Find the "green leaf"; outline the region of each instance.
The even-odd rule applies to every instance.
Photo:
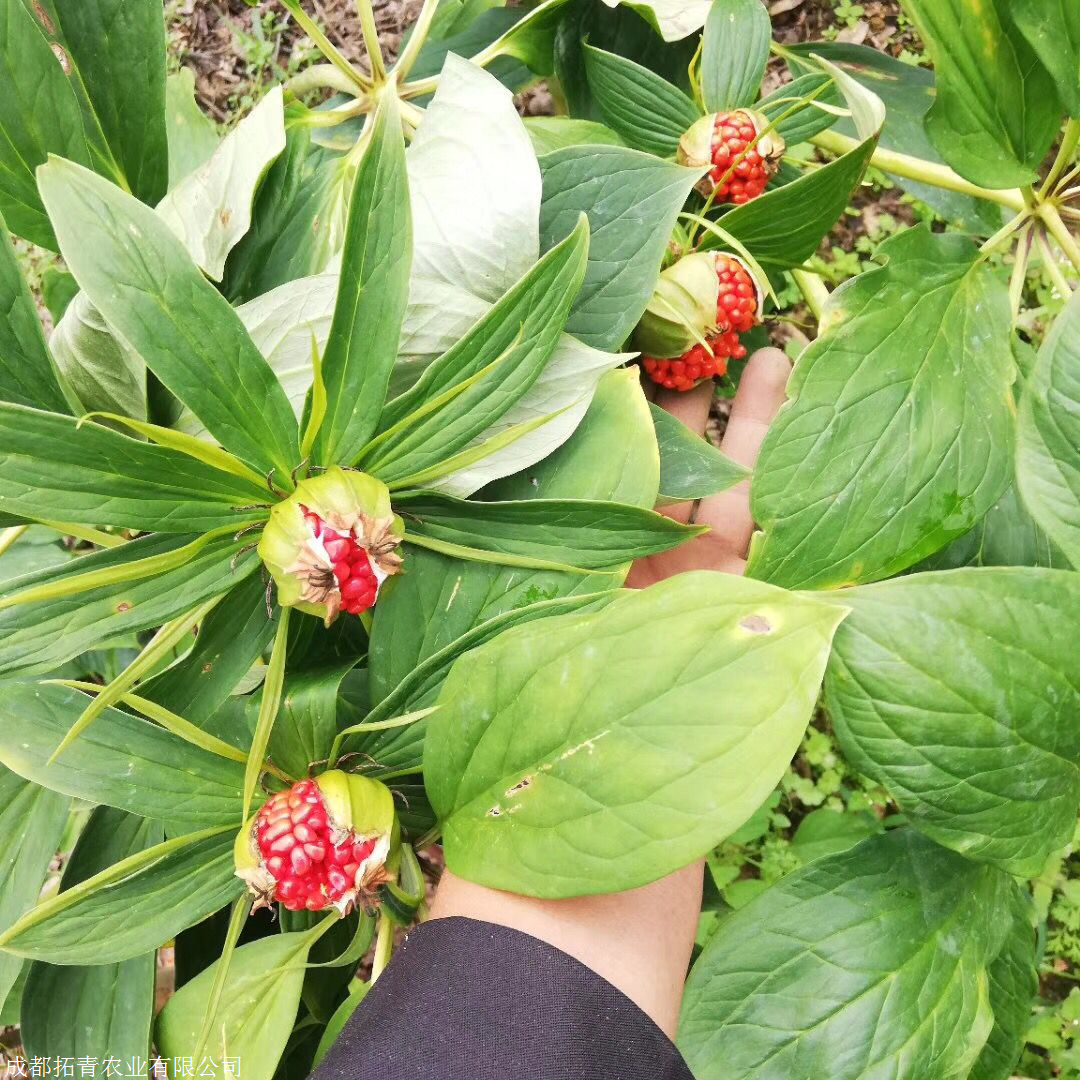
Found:
[[[821,240],[832,228],[848,204],[852,193],[859,183],[876,145],[876,138],[870,138],[850,152],[790,183],[766,192],[757,198],[724,214],[720,221],[723,230],[743,244],[755,258],[767,264],[768,269],[785,269],[800,265],[815,253]]]
[[[14,773],[0,769],[0,877],[0,929],[6,930],[36,903],[68,818],[69,799],[26,781]],[[0,1005],[9,995],[22,967],[22,961],[11,953],[0,952]]]
[[[1001,920],[1012,883],[996,869],[970,863],[908,830],[898,829],[790,874],[720,923],[688,979],[679,1028],[679,1046],[697,1080],[876,1080],[879,1076],[966,1077],[991,1029],[993,1018],[987,994],[988,970],[1002,940]]]
[[[932,234],[921,225],[898,235],[878,248],[887,265],[855,278],[832,294],[819,338],[800,356],[788,385],[789,398],[764,440],[752,486],[752,511],[764,531],[751,544],[748,573],[785,587],[830,588],[894,575],[968,530],[997,500],[1010,482],[1014,408],[1010,388],[1015,369],[1009,345],[1009,305],[1003,284],[976,262],[976,249],[962,236]]]
[[[258,353],[233,309],[203,276],[182,245],[156,213],[87,170],[55,158],[39,169],[39,185],[67,262],[83,290],[111,328],[142,356],[151,372],[204,422],[216,441],[264,474],[276,468],[284,481],[298,460],[298,426],[285,394],[265,360]]]
[[[705,24],[712,5],[712,0],[603,0],[610,9],[621,3],[636,12],[658,30],[665,42],[677,42],[698,30]]]
[[[208,721],[261,657],[273,638],[277,616],[268,616],[265,601],[265,587],[260,575],[252,574],[233,588],[226,602],[217,605],[204,620],[190,652],[183,659],[155,677],[140,684],[139,694],[198,724]]]
[[[1058,317],[1039,351],[1037,361],[1021,399],[1018,429],[1017,480],[1023,500],[1038,523],[1062,550],[1074,566],[1080,567],[1080,296],[1075,294]]]
[[[742,824],[774,788],[798,745],[813,709],[830,642],[845,609],[720,573],[686,573],[642,591],[624,594],[599,613],[551,618],[512,630],[457,660],[440,696],[440,709],[430,720],[424,750],[425,784],[442,824],[447,865],[455,874],[491,887],[551,898],[622,890],[650,882],[701,856]]]
[[[31,964],[23,999],[20,1034],[27,1056],[90,1057],[100,1061],[111,1055],[123,1060],[146,1055],[153,1013],[156,966],[154,953],[149,952],[121,963],[78,967],[59,967],[38,960]],[[94,809],[65,868],[61,890],[67,890],[121,860],[164,840],[162,826],[107,807]]]
[[[873,814],[850,811],[838,811],[823,807],[806,815],[799,824],[791,841],[791,849],[803,865],[821,857],[842,853],[867,838],[884,832],[884,826]]]
[[[405,149],[395,96],[385,96],[376,116],[370,142],[359,165],[351,199],[334,317],[322,362],[323,376],[327,392],[327,413],[316,440],[315,457],[323,465],[351,463],[377,428],[397,352],[408,295],[411,248],[411,219],[405,163]]]
[[[74,278],[69,272],[57,265],[46,266],[41,275],[41,286],[42,300],[52,319],[54,325],[60,321],[69,305],[79,290]]]
[[[240,824],[243,767],[181,740],[150,722],[110,708],[80,737],[78,754],[65,755],[48,765],[55,748],[88,703],[87,696],[59,686],[8,683],[0,707],[0,761],[20,775],[53,790],[93,803],[102,803],[146,817],[161,819],[171,832]]]
[[[1010,25],[1008,0],[905,0],[904,8],[914,22],[933,59],[937,86],[936,98],[926,117],[927,132],[945,161],[970,182],[992,189],[1030,185],[1058,130],[1060,118],[1054,82],[1036,58],[1025,38]]]
[[[48,344],[64,380],[83,412],[109,412],[145,420],[148,414],[145,364],[137,354],[114,334],[84,292],[77,291],[54,329]],[[70,411],[63,408],[53,411]]]
[[[239,895],[244,888],[234,871],[234,831],[220,828],[184,835],[138,851],[38,905],[0,937],[0,948],[17,955],[64,965],[115,964],[152,952],[184,929],[199,922]]]
[[[238,513],[233,507],[265,502],[269,492],[167,448],[146,444],[92,423],[78,423],[72,418],[0,402],[0,482],[0,510],[29,517],[87,524],[173,532],[221,528],[235,523],[238,529],[259,515],[257,509]]]
[[[782,84],[755,104],[755,109],[776,123],[776,130],[790,147],[806,141],[814,135],[833,125],[837,119],[834,113],[821,108],[815,103],[822,103],[834,107],[843,106],[843,99],[832,83],[831,76],[821,72],[813,72],[795,77],[790,83]],[[807,96],[819,90],[823,85],[827,86],[800,109],[781,120],[781,115],[794,106],[796,99]]]
[[[1008,10],[1011,17],[1029,45],[1053,79],[1064,110],[1072,117],[1080,117],[1080,12],[1071,0],[1013,0]]]
[[[0,5],[0,83],[6,90],[0,97],[0,211],[13,233],[51,250],[56,250],[56,239],[39,196],[34,171],[52,152],[89,166],[91,160],[75,93],[60,58],[54,54],[37,20],[21,0],[1,0]]]
[[[0,399],[16,403],[59,412],[69,412],[69,406],[59,381],[57,368],[46,344],[34,300],[24,279],[6,227],[0,217],[0,310],[5,314],[0,323]]]
[[[133,633],[157,626],[191,610],[192,606],[228,591],[251,575],[260,563],[253,553],[232,563],[241,542],[218,539],[185,564],[156,577],[110,585],[25,606],[19,605],[0,612],[0,675],[45,673],[89,648],[127,642]],[[103,569],[116,568],[132,560],[157,556],[181,547],[190,537],[157,536],[137,540],[120,547],[82,557],[14,581],[9,591],[17,592]]]
[[[242,820],[246,821],[249,817],[256,786],[264,771],[266,754],[273,726],[278,714],[282,695],[289,625],[292,608],[285,607],[279,616],[265,677],[259,695],[259,709],[244,770]]]
[[[618,134],[600,122],[558,116],[554,117],[541,116],[524,118],[524,125],[530,137],[535,153],[539,156],[571,146],[588,145],[624,145]]]
[[[200,108],[195,97],[195,82],[193,70],[182,66],[178,71],[166,77],[166,123],[168,142],[169,174],[169,186],[171,189],[210,159],[220,141],[215,123]]]
[[[363,982],[355,982],[350,990],[348,997],[343,1001],[334,1013],[323,1032],[316,1051],[313,1066],[317,1067],[340,1034],[353,1013],[366,996],[371,987],[371,983]]]
[[[1027,890],[1014,883],[1009,891],[1008,905],[1009,909],[1004,943],[989,968],[989,998],[994,1017],[994,1027],[967,1080],[1009,1080],[1020,1055],[1031,1020],[1033,1003],[1038,987],[1036,937],[1032,925],[1035,915]]]
[[[587,43],[582,44],[590,90],[604,119],[626,144],[636,149],[660,156],[674,156],[681,136],[700,117],[700,111],[694,102],[680,90],[645,67],[621,56],[593,47]]]
[[[356,666],[356,660],[352,658],[335,666],[286,673],[280,710],[269,741],[269,758],[289,775],[300,777],[308,775],[310,765],[326,760],[338,730],[338,694],[343,679]]]
[[[757,98],[764,74],[771,41],[771,22],[768,12],[760,0],[713,0],[704,28],[700,74],[702,92],[706,109],[710,112],[720,112],[753,104]]]
[[[380,448],[371,460],[364,459],[364,469],[387,483],[410,475],[440,462],[469,443],[507,412],[530,388],[551,356],[571,303],[582,281],[588,244],[588,231],[582,219],[569,237],[540,260],[456,345],[428,367],[414,387],[388,404],[378,425],[381,433],[433,399],[479,374],[474,383],[435,411],[417,420],[394,438],[387,449]]]
[[[1072,641],[1080,630],[1080,584],[1070,572],[1028,568],[986,568],[916,575],[844,593],[853,611],[836,636],[826,684],[827,705],[843,750],[856,767],[888,787],[913,825],[934,840],[974,860],[991,863],[1021,877],[1037,876],[1051,853],[1065,845],[1072,834],[1080,801],[1080,732],[1069,720],[1080,707],[1080,689],[1075,684]]]
[[[485,502],[460,500],[431,492],[402,492],[395,501],[395,510],[405,518],[407,533],[417,544],[426,539],[473,548],[491,553],[495,562],[499,556],[533,558],[586,570],[615,570],[621,563],[669,549],[705,530],[681,524],[652,511],[608,501],[527,499],[519,501]]]
[[[168,151],[165,119],[166,37],[161,7],[153,0],[39,0],[31,5],[72,83],[83,112],[83,124],[97,172],[122,186],[144,202],[152,205],[165,194],[168,178]]]
[[[568,232],[583,211],[588,215],[592,240],[584,282],[566,325],[567,332],[598,349],[619,349],[643,314],[657,280],[668,241],[684,203],[700,174],[631,149],[616,147],[575,146],[546,155],[541,161],[543,188],[540,225],[541,247],[549,247]]]
[[[206,1066],[207,1075],[225,1076],[223,1059],[239,1059],[247,1080],[271,1080],[294,1026],[304,979],[304,966],[312,939],[311,932],[279,934],[243,945],[234,952],[221,997],[221,1003],[204,1054],[215,1063]],[[202,1025],[206,1002],[218,968],[216,963],[181,988],[167,1003],[156,1023],[155,1043],[164,1057],[192,1056]]]
[[[723,454],[704,438],[694,433],[679,420],[660,407],[649,404],[660,454],[659,496],[666,501],[696,500],[728,489],[750,477],[750,470]]]
[[[156,208],[158,215],[181,241],[194,262],[214,281],[222,280],[227,255],[250,227],[253,201],[259,185],[273,162],[285,148],[285,130],[281,87],[273,87],[259,102],[220,142],[206,161],[174,186]]]

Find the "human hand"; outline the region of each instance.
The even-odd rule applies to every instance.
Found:
[[[670,1036],[674,1035],[701,904],[703,865],[700,861],[647,886],[620,893],[561,900],[543,900],[501,892],[444,873],[432,907],[432,918],[464,916],[515,928],[547,942],[578,959],[626,994]],[[626,584],[641,588],[687,570],[709,569],[742,575],[753,529],[747,481],[697,503],[696,523],[709,525],[711,531],[671,551],[637,561]],[[768,426],[783,402],[791,363],[779,349],[759,349],[748,359],[721,446],[728,456],[752,469]],[[700,435],[705,429],[713,392],[711,381],[685,393],[660,392],[657,402]],[[666,507],[664,513],[687,522],[695,506],[687,503]]]

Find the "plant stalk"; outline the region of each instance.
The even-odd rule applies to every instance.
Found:
[[[1018,322],[1023,288],[1032,246],[1032,234],[1034,230],[1034,224],[1030,222],[1022,228],[1016,249],[1015,261],[1010,278],[1009,291],[1011,326],[1015,327]]]
[[[404,82],[415,63],[426,41],[441,0],[425,0],[413,29],[392,70],[393,75],[399,84]]]
[[[802,294],[816,321],[820,324],[824,307],[829,298],[829,293],[822,279],[819,275],[795,268],[789,271]]]
[[[1072,159],[1080,142],[1080,119],[1071,118],[1066,125],[1058,151],[1050,170],[1040,189],[1039,195],[1044,198],[1051,190]]]
[[[281,0],[282,3],[327,60],[361,91],[368,91],[371,87],[371,82],[361,73],[357,71],[330,40],[314,20],[302,8],[299,0]]]
[[[0,531],[0,555],[6,552],[29,528],[29,524],[24,524],[10,527]]]
[[[353,96],[361,96],[356,92],[366,89],[357,78],[370,85],[370,81],[360,73],[350,68],[352,75],[348,75],[335,65],[327,63],[313,65],[303,70],[285,82],[284,89],[297,96],[317,89],[328,88]]]
[[[387,74],[379,40],[378,32],[371,0],[357,0],[356,6],[358,11],[363,39],[368,56],[372,80],[376,86],[380,86],[386,82]]]
[[[1026,208],[1022,192],[1017,189],[987,189],[971,183],[948,167],[879,147],[871,155],[870,164],[886,172],[999,204],[1018,212]],[[846,153],[858,146],[858,141],[829,129],[811,137],[809,141],[823,149],[836,154]]]
[[[374,952],[370,982],[373,985],[385,969],[389,962],[392,955],[393,945],[393,921],[381,910],[378,919],[377,939]]]
[[[1055,205],[1049,201],[1041,204],[1036,211],[1037,215],[1043,222],[1051,235],[1076,269],[1080,272],[1080,245],[1062,220]]]
[[[1045,265],[1054,285],[1061,297],[1067,301],[1072,296],[1072,290],[1066,279],[1050,246],[1043,231],[1039,230],[1036,234],[1036,242]]]

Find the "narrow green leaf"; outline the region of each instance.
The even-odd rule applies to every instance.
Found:
[[[272,370],[253,345],[236,313],[200,272],[179,241],[155,212],[92,173],[70,162],[54,158],[38,170],[38,182],[68,266],[106,322],[137,351],[161,382],[198,416],[221,445],[263,473],[276,469],[283,484],[298,461],[298,428],[289,403]]]
[[[395,95],[384,95],[375,119],[371,140],[358,167],[349,211],[335,313],[323,359],[323,373],[327,389],[327,415],[316,443],[316,459],[323,465],[350,463],[376,430],[397,352],[409,289],[412,235],[404,143]]]
[[[741,909],[723,919],[690,974],[679,1024],[679,1046],[697,1080],[870,1080],[879,1076],[967,1077],[991,1029],[994,1020],[987,994],[988,970],[1000,946],[1007,898],[1015,886],[1001,871],[971,863],[906,829],[895,829],[842,853],[821,859],[781,879]]]
[[[37,519],[168,532],[187,532],[214,529],[234,522],[239,529],[258,514],[237,512],[233,507],[265,502],[270,492],[182,455],[171,448],[149,445],[92,423],[80,424],[72,418],[0,402],[0,511]]]
[[[0,399],[57,412],[68,412],[70,407],[60,383],[58,370],[46,344],[34,300],[24,279],[5,224],[0,216],[0,310],[5,314],[0,323]]]
[[[195,81],[193,71],[186,66],[166,77],[166,123],[168,143],[169,187],[174,186],[204,163],[211,157],[219,142],[216,125],[201,109],[195,97]]]
[[[203,1022],[192,1055],[193,1060],[203,1061],[204,1052],[217,1016],[225,984],[240,935],[250,912],[250,901],[246,893],[235,899],[230,917],[221,954],[215,965],[215,975],[207,996],[207,1001]]]
[[[181,566],[151,578],[101,587],[93,590],[0,611],[0,675],[47,673],[87,649],[129,640],[131,634],[161,625],[211,597],[219,596],[240,584],[261,564],[253,552],[238,558],[239,542],[219,538]],[[180,546],[191,537],[152,536],[119,547],[85,556],[18,580],[11,588],[14,593],[88,572],[117,567],[130,560],[164,554]]]
[[[584,570],[613,570],[622,563],[668,549],[708,530],[703,527],[682,525],[665,516],[638,507],[602,501],[537,499],[499,502],[465,501],[432,492],[402,492],[395,501],[396,510],[405,518],[408,537],[418,544],[433,541],[476,548],[501,558],[515,556],[554,562]]]
[[[729,489],[750,476],[750,470],[723,454],[704,438],[695,434],[679,420],[658,406],[650,405],[660,453],[660,475],[659,496],[666,501],[695,500]]]
[[[357,664],[355,656],[331,665],[324,665],[286,673],[282,692],[280,709],[269,739],[269,759],[292,776],[301,777],[308,775],[312,764],[326,761],[330,757],[338,725],[338,697],[342,681]]]
[[[78,103],[60,56],[54,54],[44,34],[44,29],[22,0],[1,0],[0,5],[0,84],[6,89],[0,99],[0,211],[13,233],[51,250],[56,250],[56,240],[38,192],[34,171],[51,154],[59,154],[88,166],[91,162]]]
[[[233,859],[235,824],[185,834],[137,852],[38,905],[0,936],[0,949],[19,955],[63,965],[118,963],[154,950],[183,930],[213,913],[240,893],[244,885],[235,877]]]
[[[550,117],[525,117],[524,123],[536,154],[540,156],[571,146],[588,145],[624,145],[623,140],[610,128],[598,122],[562,116]]]
[[[156,966],[153,952],[116,964],[60,967],[36,960],[30,966],[21,1014],[20,1034],[27,1057],[91,1058],[102,1061],[111,1055],[121,1060],[145,1056],[153,1013]],[[164,840],[162,826],[107,807],[98,807],[92,812],[65,867],[61,889],[66,890],[107,868],[108,866]]]
[[[475,374],[509,349],[509,356],[442,410],[414,424],[393,442],[392,453],[368,464],[368,469],[387,483],[431,467],[461,449],[507,412],[531,387],[550,358],[585,271],[589,235],[586,222],[581,218],[568,237],[544,257],[453,347],[428,367],[414,387],[388,404],[379,426],[386,428],[428,400]]]
[[[681,136],[700,117],[700,111],[693,101],[677,88],[645,67],[617,54],[593,47],[586,42],[583,46],[585,65],[591,91],[604,119],[626,144],[636,149],[661,156],[674,156]]]
[[[316,337],[312,333],[311,350],[312,382],[310,389],[310,409],[300,444],[300,452],[303,459],[307,460],[326,415],[327,407],[327,393],[322,371],[322,362]]]
[[[249,814],[256,787],[264,769],[267,749],[280,704],[282,694],[291,608],[283,608],[279,618],[271,654],[261,692],[259,713],[244,771],[242,820],[246,820]]]
[[[550,618],[508,631],[457,660],[441,692],[439,712],[429,721],[424,747],[424,775],[428,794],[442,822],[447,865],[455,874],[491,887],[551,898],[618,891],[657,879],[702,855],[740,826],[769,794],[787,767],[812,714],[832,635],[846,610],[729,575],[702,572],[683,574],[645,590],[623,594],[599,612]]]
[[[771,44],[772,29],[768,11],[759,0],[713,0],[703,33],[700,75],[702,93],[706,109],[711,112],[720,112],[755,103],[762,82]]]
[[[0,928],[5,931],[36,903],[68,818],[70,800],[62,795],[42,788],[5,769],[0,769],[0,906]],[[22,961],[12,954],[0,952],[0,1005],[6,1000],[22,967]]]
[[[224,826],[237,827],[241,819],[243,770],[237,764],[186,743],[151,722],[108,708],[80,741],[78,755],[66,755],[49,765],[53,751],[87,703],[86,696],[58,686],[8,683],[0,705],[0,762],[27,779],[61,793],[93,803],[101,803],[165,822],[170,831]]]

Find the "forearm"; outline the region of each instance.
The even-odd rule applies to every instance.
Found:
[[[701,903],[703,864],[699,862],[649,885],[627,892],[562,900],[540,900],[486,888],[445,873],[433,903],[432,918],[462,916],[510,927],[534,936],[571,955],[618,988],[658,1024],[670,1036],[674,1036],[684,983],[691,955]]]

